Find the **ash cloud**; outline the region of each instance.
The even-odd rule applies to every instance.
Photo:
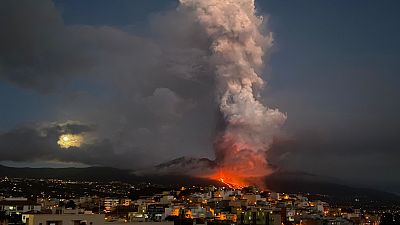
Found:
[[[215,99],[224,125],[223,130],[220,130],[215,142],[216,160],[221,169],[210,176],[216,179],[229,180],[234,184],[242,183],[242,179],[248,177],[262,177],[272,172],[266,159],[268,150],[274,136],[278,133],[279,129],[286,119],[286,115],[282,113],[277,109],[272,109],[260,101],[259,92],[266,83],[259,74],[264,64],[263,57],[268,54],[272,45],[272,34],[263,34],[263,19],[256,15],[255,4],[254,0],[237,1],[233,0],[220,1],[216,0],[181,0],[179,10],[185,11],[193,15],[204,30],[210,41],[208,48],[210,52],[210,61],[215,79]]]
[[[57,125],[44,128],[46,121],[38,122],[39,132],[48,132],[48,136],[41,137],[31,125],[4,132],[3,149],[9,150],[18,138],[26,138],[31,144],[16,143],[14,150],[30,154],[33,159],[62,161],[121,166],[130,159],[133,163],[126,164],[135,169],[160,163],[185,155],[192,157],[217,157],[220,163],[228,165],[255,153],[265,166],[265,151],[271,143],[275,131],[286,118],[283,114],[262,105],[258,93],[264,84],[258,73],[262,70],[263,59],[271,45],[272,40],[270,36],[262,34],[262,22],[254,13],[254,2],[249,0],[231,7],[219,2],[219,10],[226,12],[220,17],[223,24],[219,24],[216,14],[206,10],[204,16],[197,14],[194,8],[205,9],[210,2],[182,1],[176,10],[160,13],[149,19],[149,35],[136,35],[127,28],[119,28],[107,26],[65,25],[61,14],[49,0],[38,3],[30,1],[2,1],[0,9],[0,24],[6,32],[0,38],[0,78],[24,89],[33,90],[45,96],[55,96],[60,103],[53,108]],[[69,153],[59,152],[54,140],[61,130],[72,132],[92,132],[96,140],[81,151]],[[241,144],[247,145],[242,158],[232,158],[225,150],[232,144],[228,138],[239,139]],[[62,121],[70,120],[94,125],[90,127],[78,125],[62,125]],[[237,8],[241,13],[232,23],[228,20],[229,14],[234,15]],[[216,135],[224,140],[219,144],[218,151],[214,152]],[[10,154],[2,160],[23,160]],[[222,117],[225,130],[217,129]],[[226,48],[227,42],[232,42],[233,50]],[[239,23],[244,23],[244,29],[240,28]],[[85,86],[76,89],[77,84]],[[231,73],[231,77],[224,76]]]

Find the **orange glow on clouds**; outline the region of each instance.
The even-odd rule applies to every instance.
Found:
[[[212,173],[205,176],[207,178],[218,181],[231,188],[239,189],[248,186],[257,186],[260,188],[265,189],[264,177],[273,172],[266,159],[266,151],[242,142],[237,138],[226,133],[215,145],[217,156],[216,162],[219,164],[217,170]]]

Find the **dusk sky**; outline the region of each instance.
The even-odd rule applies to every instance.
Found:
[[[183,156],[215,158],[213,147],[218,118],[210,69],[205,64],[207,57],[206,39],[199,28],[183,17],[176,0],[92,0],[20,1],[6,0],[0,2],[0,158],[2,165],[46,167],[97,165],[140,170]],[[400,142],[400,100],[400,55],[399,2],[386,0],[324,1],[301,1],[257,0],[257,13],[264,17],[263,32],[273,32],[273,45],[264,56],[264,67],[259,75],[267,82],[259,97],[261,102],[286,114],[287,118],[281,130],[275,136],[267,155],[271,166],[291,171],[300,171],[341,180],[346,183],[397,192],[400,188]],[[78,147],[63,149],[58,142],[62,134],[78,135],[81,139]]]

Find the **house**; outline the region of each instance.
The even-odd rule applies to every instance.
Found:
[[[30,211],[40,211],[42,206],[34,201],[29,200],[26,198],[6,198],[0,201],[0,211],[4,211],[6,215],[21,214]]]
[[[87,212],[81,213],[77,211],[76,213],[63,213],[59,214],[45,213],[31,213],[23,214],[22,217],[26,225],[104,225],[104,214],[95,214]]]

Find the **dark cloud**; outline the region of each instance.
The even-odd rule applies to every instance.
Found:
[[[63,133],[78,134],[86,132],[94,131],[95,130],[95,126],[94,125],[82,124],[78,122],[65,122],[67,123],[59,124],[57,125],[57,129],[61,132]]]
[[[118,154],[115,150],[111,141],[105,139],[99,140],[92,136],[96,132],[91,125],[79,124],[75,122],[67,122],[62,124],[52,123],[28,124],[0,134],[0,158],[5,161],[25,162],[28,161],[49,161],[72,162],[77,162],[92,165],[100,165],[124,168],[132,168],[132,164],[138,167],[142,165],[139,160],[135,160],[135,154],[129,152]],[[69,130],[76,134],[84,135],[87,139],[80,148],[74,148],[64,149],[59,146],[57,142],[62,134],[68,134]]]
[[[379,188],[394,191],[400,186],[400,181],[387,171],[397,171],[399,166],[396,160],[400,157],[400,153],[398,150],[399,140],[393,137],[379,137],[372,139],[361,139],[358,137],[353,137],[326,136],[318,132],[304,131],[289,136],[276,138],[268,154],[268,158],[271,163],[280,167],[296,171],[305,171],[319,175],[328,175],[339,178],[344,182],[347,182],[352,185],[369,186],[373,188]]]
[[[215,108],[213,96],[213,83],[212,74],[207,66],[208,40],[201,33],[193,18],[183,12],[173,11],[153,16],[149,23],[151,28],[147,36],[136,36],[127,28],[120,28],[105,26],[65,25],[59,12],[50,0],[37,3],[30,1],[2,1],[0,9],[0,26],[6,31],[0,38],[0,78],[25,89],[30,89],[48,96],[56,96],[58,102],[53,109],[58,124],[44,129],[42,121],[36,131],[34,126],[25,127],[5,132],[1,151],[10,151],[14,153],[0,157],[3,160],[28,160],[32,159],[70,161],[91,164],[111,165],[135,169],[141,166],[152,165],[184,155],[203,156],[212,156],[212,137],[214,128]],[[61,131],[69,133],[84,132],[92,132],[97,142],[87,146],[81,151],[58,151],[57,140]],[[14,143],[20,138],[25,138],[27,143]],[[63,124],[62,121],[77,121],[77,124]],[[138,163],[124,163],[139,158]],[[45,137],[40,136],[39,132],[49,132]],[[84,86],[76,88],[77,84]]]
[[[2,1],[0,11],[0,25],[2,32],[0,39],[0,77],[23,87],[38,90],[42,92],[49,92],[74,78],[87,76],[91,79],[101,79],[111,74],[127,78],[135,73],[139,74],[144,73],[143,68],[148,69],[156,64],[160,53],[158,48],[144,38],[132,35],[122,30],[110,27],[77,26],[65,26],[62,17],[51,0],[38,2],[26,1],[17,2],[13,1]]]
[[[74,42],[68,32],[63,25],[63,21],[59,13],[56,11],[52,2],[48,1],[33,2],[29,1],[18,2],[12,1],[2,1],[0,9],[0,25],[2,32],[0,39],[0,77],[6,79],[24,87],[33,87],[42,90],[47,90],[60,78],[65,78],[87,69],[90,63],[85,57],[88,57],[75,51],[78,47]]]

